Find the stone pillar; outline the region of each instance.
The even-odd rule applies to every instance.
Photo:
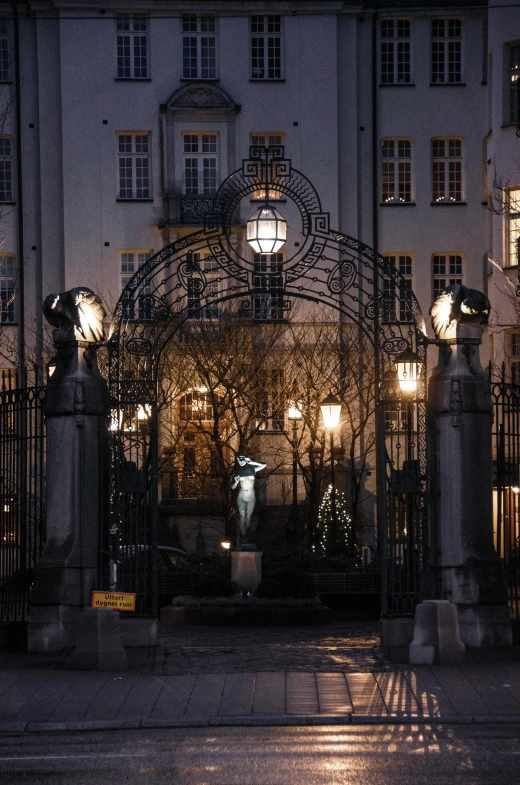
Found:
[[[502,566],[493,545],[492,498],[492,448],[491,444],[492,408],[489,379],[481,365],[479,355],[483,326],[477,318],[466,322],[453,320],[450,325],[450,331],[440,345],[439,362],[429,382],[429,407],[434,416],[437,434],[439,509],[440,567],[443,597],[457,605],[461,640],[468,646],[503,645],[511,644],[511,629],[507,590]]]
[[[97,367],[95,337],[99,332],[75,326],[57,308],[56,318],[51,319],[44,308],[47,318],[58,328],[52,333],[56,350],[56,368],[48,384],[45,405],[47,444],[46,470],[47,474],[47,533],[45,550],[37,565],[32,588],[28,640],[29,651],[50,651],[71,648],[76,644],[79,613],[91,606],[91,590],[98,588],[99,541],[105,500],[107,417],[109,407],[108,388]],[[78,292],[85,294],[90,290],[73,290],[65,295],[55,296],[54,305],[64,298]]]

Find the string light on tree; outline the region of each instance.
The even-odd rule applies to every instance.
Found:
[[[337,539],[337,549],[347,556],[352,556],[357,565],[360,560],[359,548],[356,542],[355,533],[351,518],[347,512],[345,497],[344,493],[336,489]],[[333,493],[333,485],[329,484],[321,502],[318,514],[318,544],[313,550],[323,556],[330,555],[332,540]]]

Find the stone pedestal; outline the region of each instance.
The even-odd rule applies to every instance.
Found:
[[[511,644],[511,638],[507,590],[502,565],[494,549],[492,514],[492,459],[491,444],[492,406],[489,380],[480,363],[479,350],[483,327],[474,321],[453,323],[451,337],[442,343],[439,353],[439,363],[430,380],[428,398],[436,429],[438,486],[440,490],[439,506],[440,568],[443,597],[456,604],[459,616],[461,639],[465,644],[475,646]]]
[[[231,579],[236,582],[241,590],[252,592],[256,589],[261,579],[261,564],[262,552],[258,551],[235,551],[231,553],[232,560]]]
[[[464,663],[465,647],[460,638],[457,606],[446,600],[427,600],[417,606],[415,615],[414,638],[409,647],[409,662],[415,664],[425,664],[458,665]]]
[[[95,609],[91,608],[79,613],[79,632],[76,647],[67,659],[65,665],[68,669],[89,670],[127,670],[127,654],[121,643],[120,624],[119,612],[109,609]]]
[[[74,328],[65,327],[54,331],[54,340],[57,351],[55,372],[49,380],[45,405],[47,440],[47,533],[45,550],[36,567],[31,594],[30,618],[28,628],[28,651],[54,651],[74,647],[77,638],[80,614],[91,606],[91,591],[98,588],[99,539],[104,513],[106,475],[108,392],[107,387],[97,368],[95,344],[78,339]]]

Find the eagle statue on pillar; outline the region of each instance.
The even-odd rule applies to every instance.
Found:
[[[432,324],[437,340],[445,341],[455,338],[457,325],[461,322],[480,324],[487,324],[491,307],[488,299],[481,291],[470,289],[463,285],[455,284],[444,289],[434,302],[430,310]]]
[[[100,344],[104,339],[104,319],[106,315],[101,298],[88,288],[84,287],[78,287],[60,294],[50,294],[43,303],[43,313],[48,322],[55,328],[66,331],[73,331],[76,339]]]

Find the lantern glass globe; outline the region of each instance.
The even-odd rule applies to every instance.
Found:
[[[269,254],[275,253],[280,250],[285,243],[287,238],[287,223],[281,214],[267,202],[254,212],[247,223],[247,241],[256,253]]]

